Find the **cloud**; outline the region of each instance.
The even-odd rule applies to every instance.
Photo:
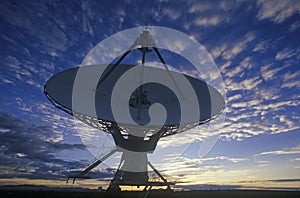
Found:
[[[292,23],[289,28],[289,31],[292,32],[297,31],[295,30],[299,29],[300,25],[300,21],[295,21],[297,22]]]
[[[284,82],[282,86],[282,88],[300,88],[300,83],[297,79],[297,81]]]
[[[289,72],[285,73],[282,77],[283,81],[281,89],[282,88],[300,88],[300,84],[299,80],[300,75],[300,71],[296,71],[298,72]]]
[[[285,125],[289,128],[291,129],[294,128],[295,124],[294,122],[290,120],[284,115],[280,115],[279,117],[279,121],[284,125]]]
[[[297,0],[284,0],[286,1],[276,0],[266,1],[262,0],[258,0],[257,3],[258,8],[259,6],[259,10],[257,15],[258,19],[262,20],[265,19],[269,19],[274,22],[277,23],[281,23],[283,22],[289,17],[300,12],[300,2]]]
[[[294,147],[281,150],[267,151],[254,155],[256,156],[271,155],[287,155],[300,154],[300,145],[299,145],[295,147]]]
[[[23,83],[24,85],[28,85],[33,86],[39,89],[40,90],[42,89],[42,85],[41,80],[44,82],[51,76],[56,69],[52,64],[48,63],[43,63],[43,61],[39,61],[39,67],[37,68],[34,67],[32,62],[28,62],[28,63],[21,58],[16,56],[11,56],[9,55],[4,58],[4,61],[8,68],[9,72],[4,75],[0,75],[0,82],[2,81],[3,83],[16,85],[18,81]],[[30,55],[26,58],[30,59]]]
[[[221,16],[216,15],[212,16],[202,16],[195,19],[194,24],[200,26],[209,26],[216,25],[223,21],[225,19]]]
[[[294,158],[289,161],[298,162],[299,161],[300,163],[300,157],[298,158]]]
[[[197,184],[202,183],[200,184],[211,182],[225,182],[234,180],[239,178],[242,176],[247,177],[251,170],[246,168],[240,169],[234,169],[230,168],[232,164],[242,163],[245,159],[235,158],[227,158],[233,160],[228,160],[222,157],[216,157],[216,159],[209,159],[205,161],[205,159],[199,159],[181,158],[177,161],[173,163],[168,166],[164,166],[164,169],[160,169],[163,173],[171,175],[176,179],[176,183],[182,183]]]
[[[14,3],[10,1],[5,2],[0,5],[0,15],[3,20],[7,23],[9,23],[12,27],[16,27],[21,29],[25,34],[32,36],[47,46],[54,49],[65,51],[67,45],[68,39],[66,35],[61,27],[59,23],[54,20],[42,20],[46,16],[50,14],[46,4],[42,2],[28,2],[26,3],[22,2]]]
[[[81,5],[83,13],[82,16],[82,23],[83,29],[84,31],[89,33],[90,35],[94,35],[94,32],[93,27],[89,18],[92,14],[91,8],[92,10],[92,5],[89,5],[89,2],[84,2],[86,1],[82,2],[82,7]],[[98,17],[102,18],[101,17],[100,14]]]
[[[233,69],[226,72],[225,73],[224,75],[227,77],[231,78],[233,77],[242,76],[245,72],[246,71],[252,69],[254,65],[253,62],[250,57],[245,57],[240,63],[239,65],[233,68]]]
[[[269,180],[265,180],[271,182],[276,182],[280,183],[285,182],[300,182],[300,179],[296,179],[293,178],[289,179],[281,179]]]
[[[255,36],[253,32],[249,32],[241,39],[237,41],[232,43],[231,48],[228,47],[222,54],[223,59],[226,60],[231,60],[237,56],[239,54],[246,48],[247,44],[254,40]]]
[[[286,49],[283,50],[277,53],[275,57],[275,60],[282,60],[293,57],[294,56],[298,54],[298,51],[295,51],[291,49],[286,48]]]
[[[250,108],[254,106],[260,105],[261,102],[258,100],[255,99],[253,100],[248,101],[236,102],[231,105],[231,107],[236,108],[241,108],[246,107]]]
[[[226,161],[234,163],[236,163],[247,160],[246,158],[237,158],[225,156],[216,156],[218,157],[204,158],[200,159],[200,160],[205,162],[208,161]]]
[[[255,89],[256,94],[252,96],[253,90],[248,88],[250,96],[240,93],[242,92],[237,92],[233,95],[228,95],[226,120],[220,134],[220,138],[225,141],[232,141],[230,140],[242,141],[250,137],[263,134],[275,134],[288,132],[298,130],[300,126],[297,121],[298,118],[293,116],[293,113],[286,113],[289,108],[296,109],[300,104],[298,100],[278,100],[281,96],[278,94],[281,89],[265,89],[263,88]],[[231,79],[231,86],[235,87],[235,89],[238,89],[240,85],[236,84],[236,82]],[[290,78],[290,74],[285,77]],[[294,75],[292,77],[294,78],[298,75]]]
[[[222,133],[221,135],[221,139],[225,141],[230,141],[234,140],[239,141],[243,141],[244,139],[252,137],[252,135],[248,133],[240,132],[232,132],[227,133]],[[241,130],[243,130],[242,128]]]
[[[275,87],[261,87],[259,92],[257,92],[258,96],[259,97],[263,99],[268,101],[272,100],[276,100],[280,98],[281,96],[280,92],[281,90]]]
[[[231,79],[227,78],[225,80],[226,87],[231,91],[240,90],[251,90],[257,87],[258,85],[262,83],[262,79],[261,79],[258,77],[252,77],[254,78],[250,78],[240,81],[242,82],[236,82]]]
[[[284,108],[287,107],[295,107],[299,105],[300,103],[299,101],[291,100],[282,101],[284,100],[276,102],[275,102],[267,104],[262,104],[258,106],[253,107],[258,110],[267,110],[272,109],[272,111],[277,111],[286,109]]]
[[[0,153],[0,165],[3,169],[1,177],[14,177],[18,176],[28,178],[36,178],[41,177],[46,179],[49,178],[56,178],[63,175],[62,171],[66,170],[68,167],[75,166],[82,167],[83,162],[72,160],[64,160],[59,158],[58,156],[61,151],[71,150],[84,151],[85,147],[81,144],[58,142],[52,140],[56,139],[57,134],[52,132],[52,127],[43,125],[31,124],[9,113],[1,112],[0,115],[0,140],[1,144]]]
[[[232,0],[234,1],[199,1],[189,2],[188,14],[193,15],[191,16],[196,16],[195,20],[193,21],[194,25],[199,26],[207,26],[212,27],[218,25],[222,23],[229,23],[232,21],[234,21],[232,13],[235,13],[235,11],[241,9],[242,6],[246,4],[242,3],[244,2]]]
[[[174,156],[171,156],[164,158],[164,162],[160,164],[156,164],[157,167],[164,172],[168,174],[175,175],[187,174],[192,175],[192,174],[198,172],[198,176],[200,171],[203,175],[203,173],[213,171],[222,171],[226,168],[224,167],[233,164],[242,163],[248,160],[247,158],[243,158],[226,156],[220,156],[204,158],[197,158],[199,157],[191,158],[187,156],[189,155],[183,155],[174,159]]]
[[[214,7],[214,5],[210,3],[206,2],[202,2],[200,3],[193,3],[190,7],[188,11],[189,13],[202,12],[203,12]]]
[[[163,9],[163,13],[164,13],[169,16],[172,20],[176,20],[182,15],[182,11],[179,9],[177,8],[179,7],[164,7]]]
[[[264,52],[266,50],[268,43],[264,41],[262,42],[261,42],[255,45],[255,48],[254,46],[253,52]]]
[[[242,98],[242,95],[241,94],[237,94],[232,96],[227,97],[227,102],[230,103],[237,100]]]
[[[196,1],[192,2],[191,0],[190,5],[188,11],[190,13],[204,13],[212,10],[216,12],[227,12],[234,8],[238,7],[240,6],[239,1],[235,1],[235,0],[233,1],[213,1],[215,2],[207,1]]]
[[[212,49],[210,54],[212,55],[214,59],[220,56],[227,48],[228,47],[226,43],[222,43],[224,44],[217,46]],[[226,64],[227,66],[229,63],[229,66],[231,62],[229,61],[227,61]]]
[[[2,83],[7,84],[16,84],[11,80],[6,78],[1,75],[0,76],[0,81],[2,81]]]
[[[262,66],[261,69],[262,76],[265,81],[267,81],[273,79],[279,71],[283,69],[285,67],[273,68],[275,69],[270,69],[273,64],[269,64]]]

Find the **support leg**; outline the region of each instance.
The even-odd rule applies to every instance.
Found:
[[[101,163],[116,152],[117,150],[115,147],[114,149],[105,155],[100,159],[91,164],[91,165],[79,173],[75,175],[72,175],[68,176],[67,183],[68,183],[69,178],[73,178],[73,185],[75,182],[76,178],[89,178],[85,176],[89,171],[90,173],[90,171]]]

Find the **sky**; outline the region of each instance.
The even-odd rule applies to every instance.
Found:
[[[82,133],[88,134],[92,137],[96,134],[101,137],[107,135],[84,124],[75,124],[71,116],[54,107],[43,94],[43,86],[49,78],[58,72],[80,65],[86,56],[98,43],[114,34],[127,29],[142,26],[160,26],[174,29],[191,36],[204,46],[215,62],[222,76],[226,91],[226,118],[221,129],[216,143],[207,155],[198,157],[199,146],[204,140],[195,136],[187,150],[180,147],[182,142],[174,136],[169,143],[177,146],[187,153],[170,164],[170,158],[158,160],[156,166],[162,168],[162,173],[177,181],[182,186],[220,185],[242,187],[271,188],[300,188],[300,95],[300,52],[300,1],[295,0],[251,1],[234,0],[220,1],[171,1],[165,0],[153,1],[34,1],[0,0],[0,137],[0,184],[26,184],[65,185],[67,170],[88,166],[86,165],[95,158],[81,141]],[[93,188],[107,185],[113,175],[113,167],[104,165],[95,172],[98,179],[79,181],[74,185]],[[168,169],[163,170],[164,163],[169,163]],[[187,139],[192,137],[182,135]]]

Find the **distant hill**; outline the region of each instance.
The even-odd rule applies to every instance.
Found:
[[[54,191],[71,192],[94,192],[98,190],[96,190],[87,188],[77,187],[52,187],[41,185],[2,185],[4,186],[0,186],[0,191]]]

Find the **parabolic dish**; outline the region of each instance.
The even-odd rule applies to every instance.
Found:
[[[121,89],[117,94],[117,98],[112,99],[114,89],[116,89],[116,85],[122,76],[132,69],[137,68],[135,76],[125,79],[126,86],[130,87],[140,82],[141,74],[140,66],[120,64],[116,68],[98,87],[94,82],[90,81],[88,74],[97,74],[100,67],[104,68],[108,65],[92,65],[73,68],[58,73],[50,78],[45,85],[44,91],[49,100],[57,107],[82,120],[87,124],[105,131],[110,132],[104,127],[105,123],[121,123],[129,127],[149,125],[148,128],[161,126],[161,123],[156,123],[155,119],[151,121],[149,113],[152,105],[157,103],[162,105],[165,109],[167,115],[163,125],[167,127],[175,127],[179,125],[194,126],[205,123],[216,117],[222,112],[225,107],[225,101],[221,94],[214,88],[203,81],[187,75],[173,71],[168,74],[166,70],[158,68],[146,66],[142,68],[143,76],[143,82],[142,89],[145,94],[142,102],[141,108],[137,108],[132,102],[139,92],[139,88],[129,93],[130,97],[128,98],[128,93],[122,93]],[[77,102],[81,103],[80,107],[74,106],[74,85],[79,69],[81,73],[86,74],[85,82],[80,91],[83,96],[89,96],[94,97],[95,104],[91,104],[85,98],[87,97],[76,98]],[[186,90],[180,84],[183,75],[193,89],[192,92],[197,98],[198,107],[194,106],[196,104],[185,94]],[[169,87],[151,80],[154,75],[158,79],[163,79],[172,83],[170,76],[177,82],[178,86]],[[129,112],[131,116],[127,117],[126,116],[116,119],[112,107],[112,101],[114,101],[115,108],[125,112]],[[191,110],[199,107],[199,115],[190,117],[187,113],[182,118],[182,106]],[[179,98],[173,91],[177,89],[184,94]],[[109,70],[113,65],[109,65],[105,71]],[[127,105],[123,106],[125,100]]]

